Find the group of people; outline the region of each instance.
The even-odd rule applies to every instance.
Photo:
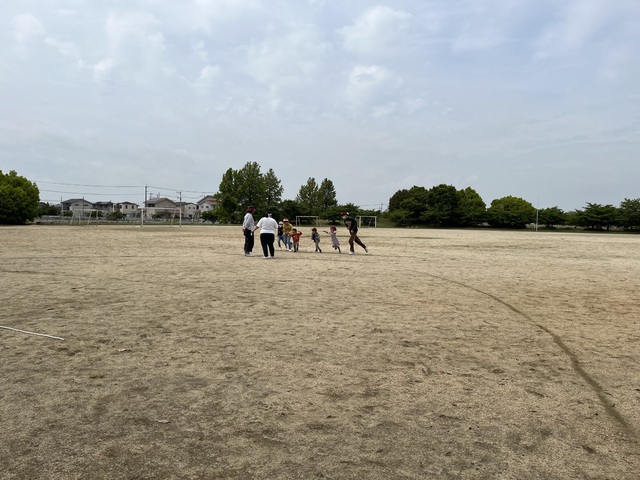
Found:
[[[254,238],[254,232],[260,229],[260,241],[265,259],[275,258],[275,240],[278,239],[278,248],[282,249],[283,244],[288,251],[299,252],[299,244],[302,233],[292,226],[288,219],[284,218],[280,223],[273,218],[271,213],[267,212],[256,224],[254,219],[255,207],[249,206],[243,220],[242,228],[244,236],[244,256],[253,256]],[[355,254],[354,245],[358,243],[368,254],[368,249],[358,236],[358,227],[356,219],[344,210],[341,214],[344,223],[350,235],[349,239],[350,255]],[[330,236],[332,248],[341,253],[340,245],[335,226],[331,226],[329,231],[323,231]],[[314,241],[316,253],[322,253],[320,243],[321,237],[317,230],[314,226],[310,237]]]

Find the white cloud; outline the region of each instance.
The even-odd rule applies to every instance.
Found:
[[[161,23],[155,16],[144,12],[134,12],[125,14],[111,14],[107,17],[105,28],[111,48],[117,51],[122,48],[126,49],[132,41],[144,42],[154,46],[162,48],[163,44],[163,34],[156,30],[160,27]]]
[[[11,18],[11,25],[14,36],[18,42],[26,42],[32,39],[41,37],[45,35],[45,29],[41,22],[32,14],[19,14]]]
[[[97,63],[90,68],[96,81],[100,82],[106,79],[110,73],[115,67],[116,63],[112,58],[106,58]]]
[[[220,73],[220,67],[215,65],[207,65],[201,70],[198,78],[192,85],[198,93],[202,94],[206,94],[211,88],[215,80],[219,77]]]
[[[402,82],[393,72],[383,66],[377,65],[356,65],[351,71],[348,78],[347,95],[349,103],[353,108],[366,111],[376,116],[382,116],[393,112],[396,107],[394,96]]]
[[[400,10],[395,10],[389,7],[377,5],[367,10],[360,15],[352,25],[346,26],[339,30],[343,37],[343,45],[345,50],[357,54],[374,56],[379,55],[386,55],[396,51],[399,45],[404,39],[411,18],[410,14]]]
[[[208,59],[208,53],[206,50],[204,42],[205,41],[199,40],[196,42],[192,43],[191,47],[192,51],[196,57],[200,58],[201,61],[206,62]]]
[[[280,86],[304,82],[312,78],[323,59],[329,47],[319,36],[316,28],[312,25],[301,23],[289,23],[283,27],[274,28],[263,40],[251,44],[247,49],[247,65],[248,73],[259,82],[271,85]]]
[[[637,20],[640,16],[640,3],[634,1],[622,0],[610,3],[599,0],[574,0],[566,4],[561,4],[561,13],[556,21],[550,24],[541,34],[536,44],[537,48],[537,56],[541,58],[549,57],[562,56],[578,51],[597,46],[601,37],[610,37],[629,36],[636,39]]]
[[[68,56],[78,59],[80,55],[76,46],[73,42],[60,40],[52,37],[46,37],[44,41],[48,45],[56,49],[61,55]]]

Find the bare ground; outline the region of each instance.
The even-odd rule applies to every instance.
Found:
[[[640,471],[640,236],[519,232],[366,229],[361,232],[372,253],[336,254],[325,237],[323,254],[316,254],[306,231],[300,253],[278,252],[276,260],[243,257],[240,227],[29,226],[0,228],[0,326],[60,337],[65,340],[0,329],[0,479],[198,479],[202,478],[279,479],[637,479]]]

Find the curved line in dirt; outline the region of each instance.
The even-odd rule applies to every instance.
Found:
[[[486,296],[503,305],[515,313],[526,319],[529,323],[535,326],[550,336],[555,344],[569,357],[573,369],[589,386],[597,396],[606,411],[623,429],[633,440],[635,444],[639,442],[639,436],[632,425],[620,412],[615,409],[614,405],[610,402],[604,389],[592,376],[588,374],[580,364],[576,355],[563,341],[561,337],[548,328],[535,322],[530,316],[497,296],[461,282],[437,275],[427,274],[428,276],[448,282],[476,292]]]

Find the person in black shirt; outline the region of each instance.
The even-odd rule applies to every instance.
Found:
[[[368,253],[368,249],[365,245],[359,238],[357,234],[358,232],[358,227],[356,219],[347,212],[343,211],[341,215],[345,225],[350,234],[349,240],[350,250],[349,255],[353,255],[355,253],[354,248],[354,243],[356,243],[362,247],[365,251],[365,253]]]

